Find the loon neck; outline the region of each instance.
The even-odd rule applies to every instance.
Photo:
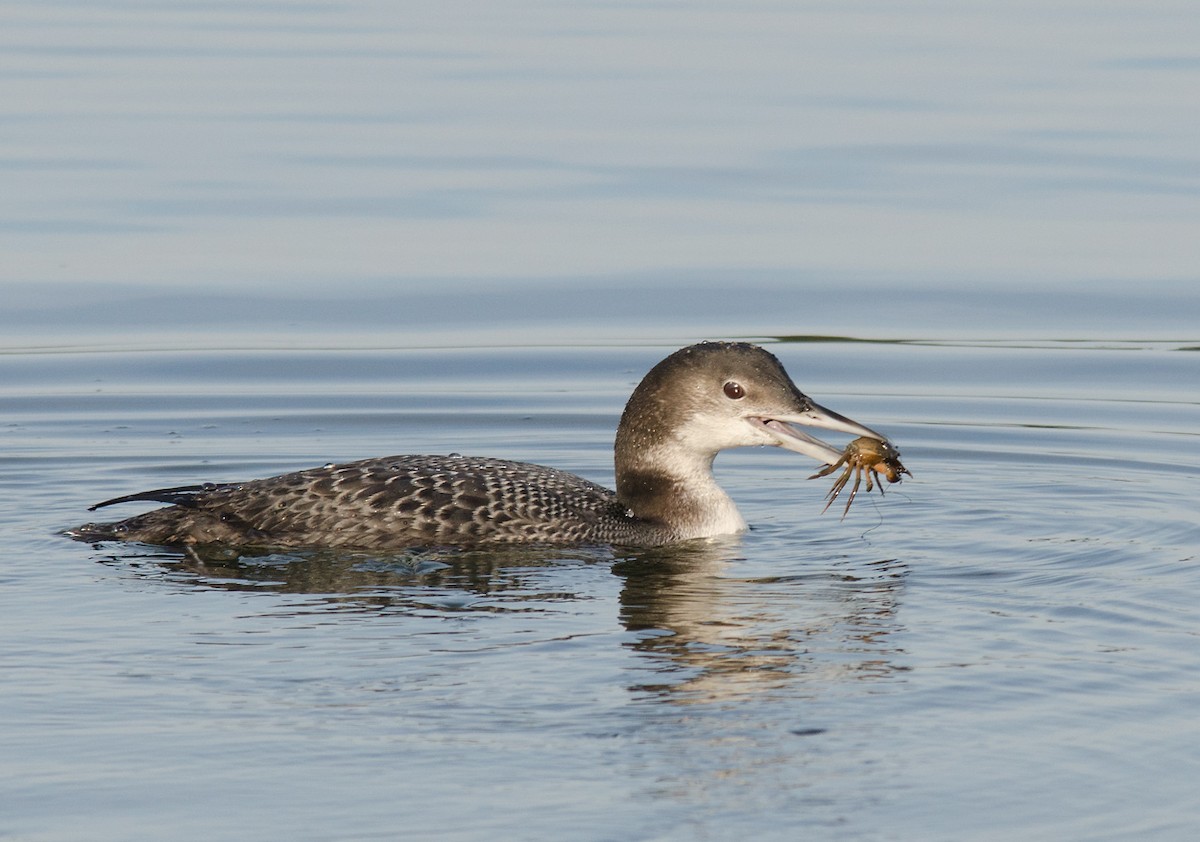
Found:
[[[701,459],[687,458],[690,454],[673,452],[669,449],[649,449],[638,453],[636,458],[616,461],[617,498],[635,517],[663,526],[680,538],[695,538],[740,532],[746,530],[746,523],[733,501],[717,483],[712,472],[713,454]]]

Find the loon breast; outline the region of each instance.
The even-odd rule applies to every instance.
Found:
[[[84,541],[124,540],[161,545],[225,544],[234,546],[393,549],[416,546],[530,543],[652,545],[744,530],[745,521],[712,475],[713,458],[721,449],[768,444],[806,454],[830,465],[841,452],[795,428],[798,423],[883,439],[879,434],[815,404],[794,385],[777,359],[762,348],[744,343],[703,343],[677,351],[653,368],[635,390],[620,420],[614,454],[618,489],[614,491],[562,470],[523,462],[457,455],[401,455],[312,468],[263,479],[160,489],[107,500],[91,508],[134,502],[157,502],[169,505],[112,523],[87,523],[67,533]]]

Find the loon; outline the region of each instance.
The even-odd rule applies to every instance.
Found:
[[[678,350],[652,368],[632,393],[619,422],[615,443],[615,491],[561,470],[522,462],[457,455],[402,455],[329,465],[252,481],[181,486],[122,496],[93,505],[91,511],[114,504],[149,501],[170,504],[117,522],[84,524],[66,533],[80,541],[130,541],[170,547],[216,544],[238,547],[386,550],[414,547],[521,544],[652,546],[742,532],[748,527],[731,498],[718,486],[711,468],[719,450],[749,446],[778,446],[833,465],[842,453],[792,425],[800,424],[886,441],[883,435],[815,403],[795,386],[778,359],[760,346],[738,342],[705,342]]]

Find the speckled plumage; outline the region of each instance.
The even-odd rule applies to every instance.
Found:
[[[249,482],[188,487],[136,495],[114,501],[151,500],[176,503],[114,524],[86,525],[96,539],[123,539],[163,545],[195,543],[295,547],[313,546],[378,548],[486,543],[643,543],[648,532],[618,503],[615,492],[558,469],[512,461],[453,455],[402,455],[320,467]],[[670,539],[665,531],[654,544]],[[554,524],[554,535],[547,534],[547,524]]]
[[[617,492],[561,470],[526,463],[470,456],[403,455],[314,468],[265,479],[164,489],[110,499],[91,508],[136,501],[155,501],[171,505],[113,523],[88,523],[67,533],[84,541],[124,540],[168,546],[218,544],[237,546],[393,549],[415,546],[531,543],[649,545],[740,531],[746,526],[732,501],[717,485],[710,469],[717,451],[730,447],[774,444],[830,463],[840,452],[790,427],[793,422],[882,438],[868,429],[817,405],[795,387],[774,355],[746,343],[704,343],[677,351],[652,369],[633,393],[622,416],[615,446]]]

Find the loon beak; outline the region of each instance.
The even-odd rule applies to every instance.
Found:
[[[773,445],[807,455],[826,464],[833,464],[841,458],[843,452],[793,426],[804,425],[871,438],[881,441],[887,441],[885,436],[846,417],[810,401],[806,401],[806,408],[799,413],[756,419],[774,440]]]

